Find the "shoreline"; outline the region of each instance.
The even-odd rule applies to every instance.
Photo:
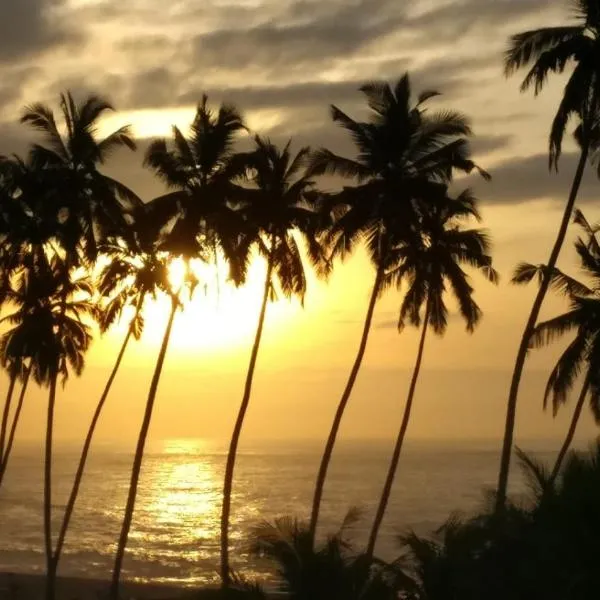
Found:
[[[216,592],[218,588],[214,587],[204,587],[200,589],[178,585],[129,581],[122,581],[122,599],[165,600],[177,599],[192,596],[199,597],[206,595],[211,596],[211,592]],[[0,600],[44,600],[45,575],[11,572],[0,572]],[[108,597],[109,580],[79,577],[58,576],[57,581],[57,587],[56,600],[101,600]]]

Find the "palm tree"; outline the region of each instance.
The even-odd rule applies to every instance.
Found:
[[[0,302],[4,302],[15,277],[25,269],[35,273],[50,270],[49,259],[52,254],[47,249],[55,243],[59,225],[49,200],[47,183],[42,169],[31,152],[25,161],[17,156],[0,158],[0,178],[1,184],[0,211],[2,215],[2,225],[0,257],[2,273],[2,279],[0,287]]]
[[[468,189],[455,199],[440,200],[431,204],[423,216],[419,230],[410,240],[400,240],[399,246],[391,248],[391,255],[396,254],[397,266],[388,271],[384,284],[400,286],[408,280],[408,288],[400,308],[398,327],[401,331],[407,322],[417,327],[422,326],[416,361],[401,424],[367,546],[367,555],[373,555],[378,534],[387,507],[408,427],[417,383],[422,362],[427,331],[429,327],[438,335],[444,335],[448,324],[448,311],[444,297],[449,286],[456,300],[468,332],[473,332],[483,314],[473,298],[474,290],[462,265],[479,270],[490,282],[497,282],[497,273],[492,267],[489,242],[486,234],[480,229],[464,229],[465,222],[471,218],[480,219],[476,201]]]
[[[357,122],[335,106],[331,107],[332,119],[351,134],[357,149],[357,159],[344,158],[322,148],[313,155],[313,174],[335,174],[353,179],[357,184],[336,195],[333,212],[334,222],[325,240],[333,257],[346,258],[358,243],[364,242],[376,272],[357,354],[346,385],[337,408],[321,461],[314,492],[310,525],[314,540],[325,480],[341,421],[357,377],[366,348],[376,302],[383,292],[386,272],[394,264],[390,254],[392,242],[411,235],[422,206],[432,197],[437,197],[456,169],[467,172],[478,168],[471,160],[468,139],[472,131],[466,117],[453,111],[427,112],[426,101],[439,94],[432,91],[420,93],[416,104],[412,104],[409,77],[407,73],[393,87],[383,82],[370,83],[361,87],[371,112],[368,122]]]
[[[42,134],[45,144],[33,144],[28,160],[37,183],[33,190],[39,195],[33,197],[35,218],[51,226],[50,236],[59,244],[64,264],[61,270],[65,280],[62,285],[62,318],[58,318],[60,327],[64,325],[68,303],[67,296],[70,285],[68,280],[74,267],[87,266],[98,258],[98,244],[127,235],[128,213],[142,205],[140,199],[124,185],[100,172],[99,168],[115,150],[122,147],[136,149],[128,126],[122,127],[103,139],[98,139],[98,123],[102,116],[114,108],[106,100],[93,95],[78,104],[69,92],[60,96],[60,109],[64,134],[51,108],[41,103],[33,104],[25,109],[20,120]],[[55,562],[49,521],[46,527],[46,542],[47,564],[54,572],[48,574],[47,599],[51,600],[54,595]],[[48,424],[53,420],[58,373],[55,368],[53,372],[54,381],[50,381]],[[51,426],[47,436],[46,460],[51,459],[52,449]],[[46,495],[49,502],[51,467],[47,465]],[[58,340],[64,337],[61,330],[56,332]]]
[[[54,598],[56,571],[51,527],[52,491],[52,461],[54,414],[57,383],[60,376],[65,383],[71,371],[80,376],[84,367],[84,357],[91,341],[90,325],[83,320],[95,316],[95,308],[89,299],[94,291],[86,277],[64,277],[65,263],[56,256],[51,263],[51,269],[42,272],[24,271],[19,277],[15,290],[9,292],[9,299],[17,308],[0,321],[12,326],[2,337],[2,347],[6,349],[6,353],[30,359],[30,368],[36,382],[49,387],[44,466],[44,537],[47,568],[46,597],[50,600]]]
[[[161,249],[169,252],[173,256],[180,256],[187,260],[195,258],[217,262],[219,250],[223,253],[229,264],[231,278],[237,285],[244,280],[244,262],[236,259],[242,225],[232,205],[239,189],[233,182],[245,172],[245,165],[237,159],[233,149],[236,138],[245,128],[242,116],[234,105],[222,104],[215,113],[208,107],[208,97],[204,95],[198,107],[187,138],[176,126],[172,127],[172,142],[162,139],[154,140],[146,154],[145,163],[171,191],[153,201],[148,214],[149,223],[153,221],[156,231],[162,234]]]
[[[122,274],[127,271],[136,276],[121,292],[124,299],[118,302],[134,301],[139,317],[132,322],[132,328],[140,327],[139,312],[142,308],[143,301],[147,294],[155,295],[159,291],[165,293],[170,298],[171,308],[149,390],[143,418],[138,437],[123,520],[115,557],[110,590],[110,599],[118,600],[122,565],[134,513],[139,480],[146,443],[161,375],[167,351],[175,316],[182,303],[180,298],[182,289],[173,290],[169,280],[169,256],[154,249],[141,256],[136,256],[134,261],[124,261]],[[190,297],[196,283],[193,274],[188,271],[185,282],[190,284]]]
[[[102,139],[98,139],[98,123],[105,113],[114,110],[111,104],[103,98],[92,95],[79,104],[68,91],[60,97],[61,120],[65,131],[63,135],[51,107],[40,103],[34,104],[26,108],[21,118],[22,122],[29,125],[43,136],[44,145],[33,144],[30,153],[30,161],[43,181],[45,192],[45,202],[38,202],[38,216],[53,225],[58,231],[57,235],[66,254],[68,267],[77,266],[81,260],[80,250],[84,249],[84,258],[94,261],[98,254],[98,245],[106,240],[127,234],[128,213],[142,205],[141,201],[129,188],[98,170],[117,149],[124,147],[135,150],[135,142],[131,136],[129,126],[124,126]]]
[[[600,539],[600,522],[597,518],[597,507],[600,500],[600,447],[596,441],[589,453],[570,453],[564,465],[562,477],[550,486],[546,467],[516,449],[527,486],[531,491],[516,504],[509,500],[499,520],[493,506],[464,520],[452,518],[430,537],[422,537],[412,534],[401,537],[405,552],[399,563],[415,581],[406,600],[445,600],[452,598],[503,600],[510,598],[555,600],[596,598],[600,592],[595,551]]]
[[[369,558],[353,549],[349,539],[349,529],[357,520],[357,511],[351,510],[346,516],[339,529],[328,536],[325,542],[315,548],[309,525],[290,517],[277,518],[274,523],[264,522],[255,527],[251,533],[251,552],[261,558],[265,558],[274,564],[278,581],[278,592],[295,600],[334,600],[339,599],[390,600],[397,598],[407,580],[398,570],[394,564],[388,564]]]
[[[221,577],[224,588],[228,586],[230,577],[229,556],[229,521],[233,480],[237,450],[245,417],[250,399],[253,380],[264,324],[268,301],[275,296],[275,282],[285,297],[298,296],[303,301],[306,290],[306,277],[300,249],[292,230],[299,232],[307,242],[309,253],[316,264],[320,256],[320,248],[313,235],[320,219],[318,195],[314,193],[314,183],[306,169],[309,148],[301,148],[295,156],[290,151],[291,142],[287,143],[283,149],[279,149],[269,141],[255,136],[255,150],[238,156],[239,163],[247,165],[253,187],[244,191],[245,200],[241,210],[249,227],[255,230],[257,246],[266,263],[266,271],[261,308],[247,372],[243,395],[230,442],[225,469],[221,523]]]
[[[576,211],[576,222],[581,225],[588,236],[587,240],[579,238],[575,245],[583,273],[590,278],[590,286],[578,281],[554,267],[549,284],[560,294],[566,296],[569,302],[569,311],[537,325],[530,339],[530,347],[542,347],[568,333],[575,332],[575,336],[559,358],[549,377],[544,396],[544,409],[551,398],[554,416],[567,399],[579,376],[583,374],[583,382],[566,437],[562,445],[549,478],[549,483],[554,483],[573,440],[585,400],[589,397],[590,407],[597,421],[600,421],[600,334],[600,246],[595,236],[599,228],[592,228],[581,212]],[[527,283],[536,277],[541,284],[548,266],[522,263],[517,268],[512,281],[518,284]]]
[[[509,393],[496,499],[497,510],[502,510],[506,499],[519,388],[530,340],[537,322],[543,301],[550,285],[551,275],[559,256],[586,166],[597,127],[600,81],[600,69],[597,58],[600,47],[600,12],[595,2],[588,0],[573,0],[575,19],[572,25],[542,28],[517,34],[512,37],[505,58],[505,73],[510,75],[522,67],[531,66],[521,85],[522,92],[533,87],[535,95],[541,91],[551,73],[563,73],[569,64],[574,66],[565,86],[562,99],[552,124],[549,142],[549,166],[557,169],[565,130],[571,117],[579,119],[579,134],[580,156],[555,242],[546,265],[547,272],[540,285],[525,326],[516,357]]]
[[[94,412],[85,438],[70,495],[66,505],[55,548],[55,561],[59,562],[71,519],[78,496],[94,434],[105,404],[131,338],[139,340],[143,331],[144,321],[142,310],[147,292],[155,295],[157,284],[157,272],[162,277],[163,263],[155,258],[154,251],[145,235],[143,217],[145,209],[139,210],[133,229],[132,239],[137,244],[133,247],[122,241],[100,246],[102,255],[109,261],[100,273],[98,287],[100,294],[106,301],[99,311],[99,323],[101,333],[105,333],[112,325],[120,319],[125,308],[132,307],[134,311],[116,360]]]

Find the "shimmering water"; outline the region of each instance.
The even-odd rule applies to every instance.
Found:
[[[127,578],[194,585],[215,580],[218,563],[218,538],[224,450],[201,441],[184,440],[169,442],[146,455],[124,572]],[[499,445],[422,443],[409,444],[401,462],[377,552],[390,559],[398,553],[397,535],[409,527],[424,533],[438,526],[451,512],[477,509],[483,501],[482,490],[495,484]],[[307,516],[321,447],[315,444],[281,443],[246,449],[239,457],[234,488],[231,543],[233,567],[251,575],[268,576],[268,566],[253,559],[247,552],[248,530],[257,522],[283,515]],[[105,448],[93,453],[66,545],[61,571],[65,575],[105,578],[109,576],[129,480],[132,455]],[[0,495],[0,571],[43,572],[41,505],[42,469],[40,448],[16,451]],[[351,531],[357,542],[365,541],[387,466],[391,444],[343,443],[336,452],[326,490],[322,514],[322,531],[332,530],[339,525],[347,509],[355,505],[364,508],[363,518]],[[54,471],[54,510],[60,516],[71,484],[77,453],[64,450],[57,452]],[[552,458],[552,448],[536,445],[539,458]],[[523,484],[517,479],[512,491],[520,492]]]

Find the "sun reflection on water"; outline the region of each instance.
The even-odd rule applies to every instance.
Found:
[[[214,461],[206,453],[208,445],[201,440],[173,440],[166,443],[164,449],[166,460],[162,461],[154,473],[147,510],[155,524],[160,527],[168,525],[175,534],[177,543],[191,546],[216,539],[218,530],[221,504],[220,494],[221,488],[220,476],[215,471]]]

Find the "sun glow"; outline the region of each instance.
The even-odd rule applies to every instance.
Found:
[[[108,115],[102,119],[99,129],[100,136],[108,135],[120,127],[129,125],[134,136],[139,139],[159,137],[171,137],[172,127],[176,126],[187,136],[190,131],[190,126],[194,118],[195,106],[188,106],[165,109],[143,109],[121,112]],[[269,130],[279,125],[284,120],[280,110],[268,109],[256,109],[245,114],[245,121],[250,131],[262,131]]]
[[[170,344],[173,350],[192,351],[228,351],[242,346],[245,350],[255,334],[264,288],[264,279],[266,272],[264,261],[255,259],[250,266],[245,284],[237,289],[227,278],[228,274],[225,262],[219,259],[217,265],[192,260],[189,267],[196,281],[190,300],[190,289],[184,285],[188,268],[183,260],[174,260],[170,267],[170,281],[173,290],[179,291],[183,309],[176,315]],[[166,295],[147,300],[144,310],[145,328],[143,339],[149,343],[158,344],[162,338],[170,308],[170,302]],[[281,326],[301,309],[298,301],[279,298],[269,304],[266,321],[270,325],[276,323],[278,332],[285,329]]]

